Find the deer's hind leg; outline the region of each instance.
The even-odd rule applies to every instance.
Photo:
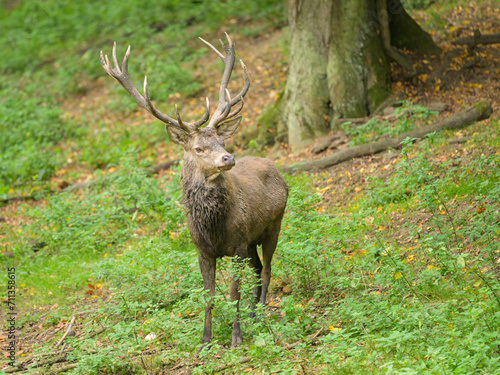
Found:
[[[257,304],[261,298],[262,288],[262,271],[263,267],[258,254],[257,249],[257,244],[251,244],[248,248],[248,255],[250,259],[251,263],[250,264],[252,268],[253,268],[257,278],[258,284],[254,289],[253,293],[254,295],[254,302],[251,307],[251,311],[248,315],[248,317],[253,318],[256,316],[254,311],[256,302]]]
[[[281,226],[281,217],[272,223],[267,229],[265,234],[262,239],[262,257],[263,261],[262,276],[262,290],[260,298],[260,303],[265,305],[266,299],[267,294],[271,276],[271,264],[272,258],[276,249],[277,244]]]

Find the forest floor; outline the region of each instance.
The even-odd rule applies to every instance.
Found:
[[[266,28],[255,37],[233,36],[239,54],[251,72],[252,86],[246,98],[241,128],[232,141],[235,154],[248,153],[270,157],[281,166],[328,156],[340,149],[430,123],[451,115],[485,98],[491,101],[494,112],[491,118],[456,131],[444,132],[402,149],[351,160],[321,171],[286,177],[292,190],[276,260],[268,306],[261,309],[258,324],[245,319],[244,334],[248,336],[240,349],[229,350],[232,309],[227,293],[231,273],[237,273],[248,284],[242,296],[251,295],[252,277],[228,261],[221,262],[214,322],[215,344],[198,359],[193,356],[201,331],[204,300],[194,247],[190,241],[180,200],[178,166],[148,178],[142,167],[180,158],[179,148],[161,139],[163,130],[142,110],[115,109],[124,99],[111,86],[119,86],[107,76],[80,81],[80,91],[59,100],[66,121],[87,124],[89,134],[102,133],[103,143],[87,143],[87,152],[75,147],[73,140],[59,144],[66,159],[43,186],[11,188],[10,196],[49,192],[44,198],[12,200],[0,207],[2,262],[16,261],[17,373],[44,374],[68,371],[77,374],[298,373],[471,373],[500,374],[499,343],[500,243],[498,184],[500,147],[500,45],[478,45],[474,51],[451,43],[454,38],[472,35],[477,28],[482,34],[499,33],[500,8],[494,0],[458,6],[437,5],[411,13],[431,34],[443,53],[417,61],[418,83],[407,81],[404,70],[393,63],[392,90],[406,100],[398,117],[376,119],[349,137],[343,132],[337,147],[318,153],[312,151],[319,141],[297,155],[283,142],[279,148],[250,141],[244,136],[259,125],[259,115],[276,100],[287,79],[287,29]],[[185,99],[178,93],[169,94],[169,105],[177,104],[187,121],[202,115],[204,96],[216,94],[221,68],[212,53],[206,53],[189,68],[200,82],[202,96]],[[113,142],[120,142],[121,153],[108,164],[101,151],[113,148]],[[87,180],[96,180],[97,185],[68,193],[55,193]],[[243,83],[237,66],[229,90],[236,93]],[[447,109],[436,115],[425,108],[434,103],[446,103]],[[5,358],[0,373],[8,368],[8,350],[0,348]],[[0,333],[0,345],[9,342],[8,333]],[[126,131],[138,136],[134,141],[121,137]],[[151,91],[155,90],[154,73],[150,73]],[[7,310],[2,310],[1,320],[7,322]],[[131,141],[135,151],[126,150]]]

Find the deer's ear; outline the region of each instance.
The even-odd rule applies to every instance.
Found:
[[[240,123],[242,119],[242,116],[237,116],[237,117],[221,123],[216,129],[216,134],[225,139],[229,138],[235,131]]]
[[[167,125],[166,128],[167,132],[169,136],[172,141],[173,142],[182,146],[186,145],[187,139],[187,133],[183,130],[176,127]]]

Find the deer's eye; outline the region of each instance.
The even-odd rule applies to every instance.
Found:
[[[202,153],[204,150],[202,148],[198,147],[196,147],[195,150],[197,153]]]

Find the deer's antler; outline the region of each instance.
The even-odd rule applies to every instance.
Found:
[[[225,33],[228,43],[227,47],[222,41],[220,41],[226,53],[226,57],[210,43],[200,37],[200,39],[218,55],[224,63],[225,67],[220,87],[218,106],[211,119],[207,127],[216,127],[223,121],[231,118],[237,115],[242,109],[244,104],[243,99],[247,92],[250,86],[250,78],[245,64],[240,60],[242,66],[244,71],[245,79],[245,83],[243,89],[231,100],[227,87],[234,66],[235,58],[235,52],[234,45],[228,34]],[[235,111],[230,112],[231,108],[239,102],[241,102],[239,107]]]
[[[121,71],[120,69],[116,55],[116,41],[113,47],[112,55],[113,61],[113,68],[107,56],[104,56],[101,50],[100,57],[101,64],[107,73],[121,84],[137,103],[158,119],[168,125],[182,129],[188,133],[195,132],[197,129],[208,121],[210,114],[209,100],[206,97],[206,110],[204,116],[198,121],[190,123],[182,121],[176,106],[176,114],[177,120],[175,120],[154,107],[148,95],[147,88],[147,76],[144,80],[144,89],[143,87],[144,96],[140,94],[131,81],[128,72],[128,59],[129,61],[131,47],[129,46],[122,62]]]

